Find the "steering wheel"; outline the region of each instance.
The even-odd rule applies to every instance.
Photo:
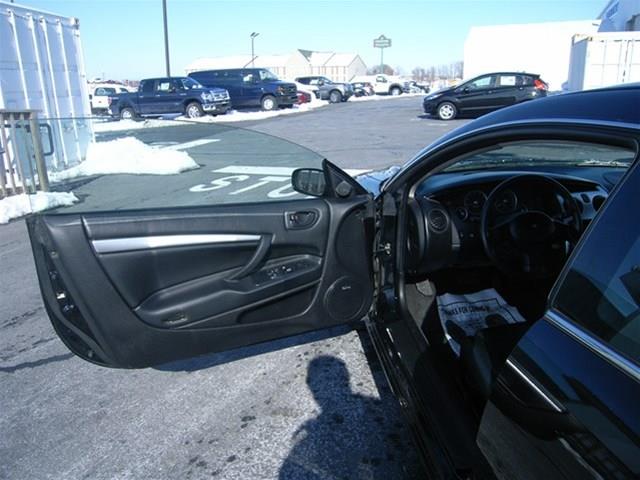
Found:
[[[510,276],[537,278],[547,278],[557,275],[580,236],[582,225],[580,212],[576,201],[565,187],[554,179],[542,175],[526,174],[512,177],[499,184],[488,196],[481,213],[481,235],[486,255],[502,272]],[[521,197],[526,198],[527,202],[518,201]]]

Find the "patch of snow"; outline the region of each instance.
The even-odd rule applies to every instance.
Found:
[[[61,192],[39,192],[30,195],[24,194],[12,196],[0,200],[0,224],[6,224],[12,219],[21,217],[30,213],[34,213],[61,206],[68,206],[78,201],[78,199],[73,193]]]
[[[63,171],[50,173],[49,178],[54,182],[82,176],[106,174],[143,174],[166,175],[177,174],[184,171],[199,168],[198,164],[185,152],[174,149],[165,149],[152,147],[133,137],[126,137],[104,142],[95,142],[90,144],[87,151],[86,160],[75,166]]]
[[[398,99],[410,97],[423,97],[429,94],[421,93],[402,93],[404,94],[394,96],[392,95],[376,95],[357,97],[352,97],[347,101],[352,102],[356,102],[377,101]]]

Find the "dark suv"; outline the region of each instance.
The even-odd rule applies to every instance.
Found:
[[[297,89],[295,84],[282,81],[269,70],[260,68],[241,68],[237,69],[225,69],[201,71],[189,73],[189,77],[193,78],[207,87],[218,87],[226,89],[229,93],[234,107],[260,107],[264,110],[273,110],[280,107],[291,107],[297,103]]]
[[[519,72],[498,72],[479,76],[454,87],[438,91],[424,98],[423,105],[425,113],[438,116],[442,120],[450,120],[463,113],[476,114],[483,114],[503,107],[546,96],[548,89],[548,84],[542,80],[538,74],[534,74]]]

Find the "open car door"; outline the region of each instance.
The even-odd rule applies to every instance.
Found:
[[[27,222],[44,303],[55,330],[72,352],[86,360],[109,367],[140,368],[210,352],[216,352],[358,320],[366,314],[372,299],[371,244],[372,198],[351,178],[325,160],[322,170],[306,171],[308,181],[319,174],[327,184],[321,198],[242,204],[79,213],[42,214],[29,217]]]

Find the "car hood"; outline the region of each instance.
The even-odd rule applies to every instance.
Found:
[[[447,87],[449,88],[445,88],[438,90],[429,92],[425,98],[428,98],[437,95],[442,96],[440,95],[445,95],[453,93],[456,89],[458,87]]]
[[[395,165],[381,170],[376,170],[364,173],[355,177],[355,180],[359,182],[364,188],[375,196],[379,194],[382,186],[385,181],[399,171],[401,167],[399,165]]]

